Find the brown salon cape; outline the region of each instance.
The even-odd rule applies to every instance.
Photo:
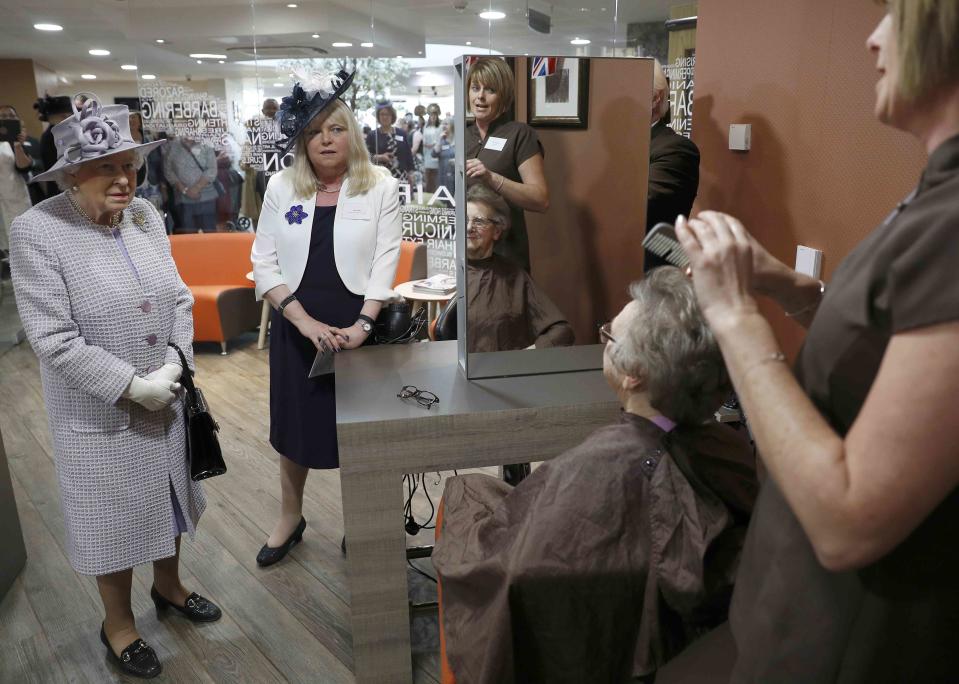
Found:
[[[535,283],[529,274],[509,259],[494,253],[490,258],[468,261],[467,269],[468,335],[469,352],[485,352],[523,349],[534,344],[538,348],[573,345],[576,339],[572,328],[560,310]]]
[[[457,681],[472,684],[619,682],[654,671],[698,635],[724,620],[746,523],[757,490],[752,450],[739,433],[717,423],[665,432],[644,418],[623,412],[620,423],[597,430],[580,445],[538,468],[515,489],[490,476],[473,474],[451,478],[445,488],[443,526],[432,557],[441,582],[447,657]]]

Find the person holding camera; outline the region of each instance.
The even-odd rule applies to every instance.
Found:
[[[278,143],[281,156],[293,149],[294,164],[269,179],[251,255],[257,299],[265,298],[274,308],[270,349],[270,443],[280,454],[281,513],[256,561],[261,567],[279,562],[301,538],[306,525],[301,509],[308,470],[338,468],[334,380],[332,374],[308,378],[317,351],[336,352],[355,349],[368,341],[383,301],[390,299],[400,253],[401,231],[398,185],[386,170],[372,165],[353,113],[339,97],[349,86],[354,76],[342,70],[334,77],[311,73],[284,98],[278,117],[285,141]]]
[[[24,176],[33,167],[33,160],[26,150],[25,145],[27,139],[22,121],[12,105],[1,105],[0,110],[0,257],[5,256],[9,249],[9,232],[13,220],[31,207],[31,200]]]

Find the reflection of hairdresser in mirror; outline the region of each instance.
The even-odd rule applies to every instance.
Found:
[[[513,72],[504,60],[497,58],[480,58],[471,66],[467,80],[467,94],[469,109],[476,119],[466,129],[466,174],[469,185],[481,183],[503,197],[509,204],[511,212],[511,230],[496,247],[496,253],[511,259],[526,270],[530,270],[529,250],[524,211],[545,212],[549,205],[549,193],[544,171],[544,151],[535,131],[525,123],[507,120],[506,114],[512,106],[515,90]]]
[[[723,622],[746,521],[756,494],[754,459],[747,441],[730,428],[710,419],[730,387],[722,356],[697,307],[692,285],[675,266],[661,269],[631,287],[632,300],[601,333],[604,343],[603,374],[623,409],[617,421],[590,434],[583,443],[544,464],[513,490],[489,475],[473,474],[448,479],[441,504],[433,563],[439,575],[442,683],[503,684],[530,682],[627,682],[631,674],[648,676],[701,631]]]
[[[732,682],[954,682],[959,670],[959,545],[955,542],[959,521],[959,427],[957,399],[959,388],[959,144],[959,2],[955,0],[892,0],[884,5],[888,12],[866,42],[878,73],[862,73],[862,80],[875,84],[875,115],[883,124],[912,134],[930,157],[914,191],[838,265],[828,288],[772,257],[730,216],[708,211],[676,229],[689,258],[699,303],[718,340],[769,476],[757,500],[729,616],[736,647],[720,647],[718,652],[737,653]],[[754,293],[767,294],[809,329],[793,370],[785,364],[771,327],[758,309]],[[700,681],[687,673],[669,681]],[[720,664],[713,660],[702,668],[715,673]]]
[[[468,351],[481,352],[574,345],[574,332],[561,312],[543,291],[538,288],[528,273],[510,260],[494,253],[494,247],[509,231],[509,209],[504,200],[485,186],[474,186],[467,194],[467,253]]]
[[[277,143],[281,157],[293,149],[293,165],[270,177],[251,254],[257,297],[266,299],[274,307],[270,348],[270,442],[280,456],[281,514],[256,559],[261,567],[278,562],[301,540],[306,524],[302,511],[304,489],[309,470],[338,468],[334,375],[307,378],[318,350],[353,350],[367,342],[383,301],[390,298],[400,252],[401,232],[397,183],[385,169],[372,165],[352,110],[339,98],[353,82],[353,74],[342,71],[332,77],[322,73],[307,73],[283,101],[278,115],[280,130],[287,140]]]

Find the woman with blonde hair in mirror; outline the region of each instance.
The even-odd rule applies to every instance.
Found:
[[[543,213],[549,208],[549,192],[544,169],[544,149],[535,131],[525,123],[510,120],[509,114],[514,100],[515,84],[512,70],[504,60],[493,57],[482,57],[471,64],[466,85],[468,108],[475,118],[466,129],[466,176],[468,186],[481,183],[508,201],[511,212],[511,231],[497,247],[496,252],[512,260],[525,270],[530,272],[529,246],[524,211]]]
[[[916,188],[901,202],[888,198],[893,211],[837,267],[828,286],[777,261],[731,216],[711,211],[677,224],[677,232],[687,253],[700,306],[718,340],[768,474],[755,509],[729,618],[735,644],[706,650],[738,655],[732,673],[733,682],[953,682],[959,669],[959,590],[959,546],[954,542],[959,523],[959,422],[955,403],[959,384],[959,231],[959,0],[892,0],[866,44],[876,63],[874,114],[882,123],[915,136],[929,156]],[[769,324],[757,308],[756,294],[770,297],[809,331],[792,370],[787,366]],[[688,668],[656,680],[690,682]],[[703,668],[716,673],[715,661]]]

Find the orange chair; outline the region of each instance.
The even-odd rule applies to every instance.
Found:
[[[414,280],[426,279],[427,275],[427,251],[425,243],[412,242],[404,239],[401,243],[401,250],[395,278],[392,286],[395,287],[400,284]]]
[[[251,270],[250,254],[254,238],[253,233],[202,233],[170,236],[172,255],[181,277],[193,294],[195,301],[193,309],[195,341],[212,341],[221,343],[222,354],[226,354],[227,341],[239,334],[254,329],[259,323],[261,305],[255,300],[253,282],[245,277]]]

